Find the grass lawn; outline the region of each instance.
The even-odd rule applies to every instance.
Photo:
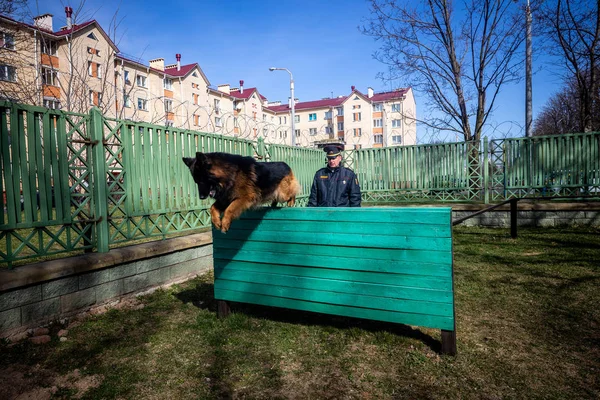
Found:
[[[545,229],[520,229],[518,239],[510,239],[508,229],[455,228],[454,239],[458,356],[439,356],[440,331],[246,305],[234,306],[234,314],[223,320],[216,319],[216,304],[212,296],[211,274],[138,299],[138,304],[90,317],[70,330],[67,341],[38,345],[23,342],[13,346],[0,345],[0,398],[9,399],[24,393],[32,398],[207,399],[236,398],[265,399],[373,399],[384,398],[469,399],[600,399],[600,230],[583,228]]]

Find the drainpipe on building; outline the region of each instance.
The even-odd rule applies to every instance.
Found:
[[[34,51],[35,69],[36,73],[35,74],[36,86],[39,90],[38,99],[39,104],[43,105],[42,98],[43,100],[43,92],[40,80],[39,79],[40,71],[39,73],[38,62],[38,53],[37,34],[37,30],[34,30]]]

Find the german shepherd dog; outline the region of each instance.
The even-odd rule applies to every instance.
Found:
[[[283,162],[257,162],[251,157],[247,157],[225,153],[205,153],[197,152],[195,158],[184,157],[183,161],[189,168],[198,188],[199,197],[204,200],[209,196],[216,199],[210,210],[212,224],[224,233],[228,231],[232,221],[238,218],[247,209],[269,202],[274,207],[280,202],[287,202],[287,206],[293,206],[297,195],[300,191],[300,186],[289,166]]]

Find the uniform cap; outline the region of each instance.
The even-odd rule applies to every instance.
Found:
[[[325,151],[327,158],[334,158],[341,154],[342,149],[343,151],[343,146],[339,145],[328,145],[323,148],[324,152]]]

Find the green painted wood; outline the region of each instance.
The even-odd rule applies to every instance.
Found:
[[[444,225],[437,225],[433,226],[429,229],[423,230],[421,223],[404,223],[401,225],[397,223],[376,222],[370,223],[362,223],[358,224],[354,221],[339,221],[335,223],[338,231],[347,234],[359,234],[389,236],[408,235],[412,237],[427,237],[448,238],[451,234],[451,227]],[[247,217],[241,220],[234,221],[235,229],[269,232],[317,232],[322,229],[322,224],[330,222],[316,221],[301,221],[295,220],[292,222],[285,220],[264,220],[260,219],[252,220]]]
[[[451,210],[430,208],[372,208],[366,209],[285,208],[281,209],[262,209],[244,214],[242,219],[234,222],[226,235],[213,229],[213,252],[215,271],[215,299],[240,301],[321,312],[335,313],[341,309],[344,315],[368,317],[364,310],[372,312],[394,312],[393,316],[379,314],[384,320],[452,330],[454,313],[452,274]],[[416,228],[422,220],[430,223],[421,225],[417,237]],[[353,232],[347,234],[340,224]],[[375,231],[378,224],[382,231]]]
[[[343,264],[338,268],[328,268],[303,264],[303,266],[293,266],[282,264],[272,264],[258,261],[254,262],[223,260],[215,257],[214,262],[215,277],[225,270],[225,269],[239,271],[250,274],[273,274],[275,273],[284,275],[337,280],[365,283],[371,283],[378,284],[382,282],[382,276],[380,272],[371,272],[360,269],[358,270],[342,269]],[[385,284],[393,286],[401,286],[446,291],[452,291],[452,282],[449,277],[445,277],[411,274],[400,274],[395,272],[385,274]]]
[[[227,238],[246,241],[255,241],[269,243],[264,246],[273,246],[273,243],[277,244],[282,243],[302,243],[306,244],[335,246],[331,248],[332,255],[343,254],[344,248],[339,247],[355,247],[394,248],[437,251],[450,251],[451,243],[448,238],[415,237],[405,236],[392,236],[337,233],[333,235],[329,232],[321,230],[315,233],[303,232],[288,232],[284,235],[278,232],[268,231],[230,230],[227,235]]]
[[[449,330],[454,330],[454,323],[453,318],[449,317],[403,313],[389,311],[330,304],[311,302],[293,299],[275,297],[220,289],[215,289],[215,298],[222,300],[262,305],[329,314],[341,316],[396,323]]]
[[[382,310],[435,316],[452,317],[453,308],[451,303],[446,303],[412,300],[401,298],[388,298],[375,296],[370,293],[364,294],[317,290],[317,289],[289,287],[273,284],[273,285],[234,281],[220,279],[215,282],[215,290],[226,290],[284,298],[308,301],[312,302],[347,306],[377,310]]]
[[[217,256],[223,251],[229,251],[222,257],[229,257],[238,254],[242,257],[271,257],[277,262],[285,262],[280,260],[282,255],[293,254],[306,256],[303,262],[308,263],[312,260],[317,263],[322,263],[326,257],[333,257],[330,247],[305,244],[297,244],[293,243],[282,245],[274,245],[270,242],[252,242],[237,240],[232,240],[227,237],[215,240],[213,244],[214,251]],[[451,262],[447,252],[436,252],[424,250],[387,249],[371,248],[368,259],[373,260],[392,261],[409,264],[417,262],[421,263],[426,257],[428,262],[423,264],[436,264],[450,266]],[[343,254],[334,255],[338,258],[349,258],[341,262],[356,263],[358,259],[364,259],[363,247],[346,247]],[[213,239],[220,234],[213,231]],[[413,268],[408,264],[406,268]],[[378,265],[384,265],[378,262]]]
[[[278,253],[262,251],[226,250],[219,248],[213,248],[213,255],[214,259],[253,262],[259,262],[295,266],[308,266],[316,268],[328,268],[375,272],[391,274],[401,274],[444,277],[448,275],[452,265],[448,260],[446,264],[437,264],[422,262],[427,254],[423,251],[420,257],[412,256],[421,260],[406,262],[394,260],[394,252],[388,251],[389,260],[374,259],[370,257],[370,251],[367,252],[364,248],[357,248],[359,251],[356,258],[343,257],[339,255],[333,256],[331,248],[321,245],[324,254],[318,256],[298,253],[287,253],[282,251]],[[444,254],[444,258],[448,259],[448,254]],[[363,256],[358,256],[360,252]]]
[[[452,290],[445,291],[411,287],[402,282],[399,286],[387,283],[371,283],[334,279],[330,276],[323,278],[316,278],[301,276],[287,275],[274,268],[270,273],[263,273],[251,272],[235,269],[235,262],[215,268],[215,278],[232,282],[237,281],[243,283],[253,283],[286,287],[304,289],[361,295],[367,294],[371,296],[394,299],[417,300],[435,303],[452,303]]]

